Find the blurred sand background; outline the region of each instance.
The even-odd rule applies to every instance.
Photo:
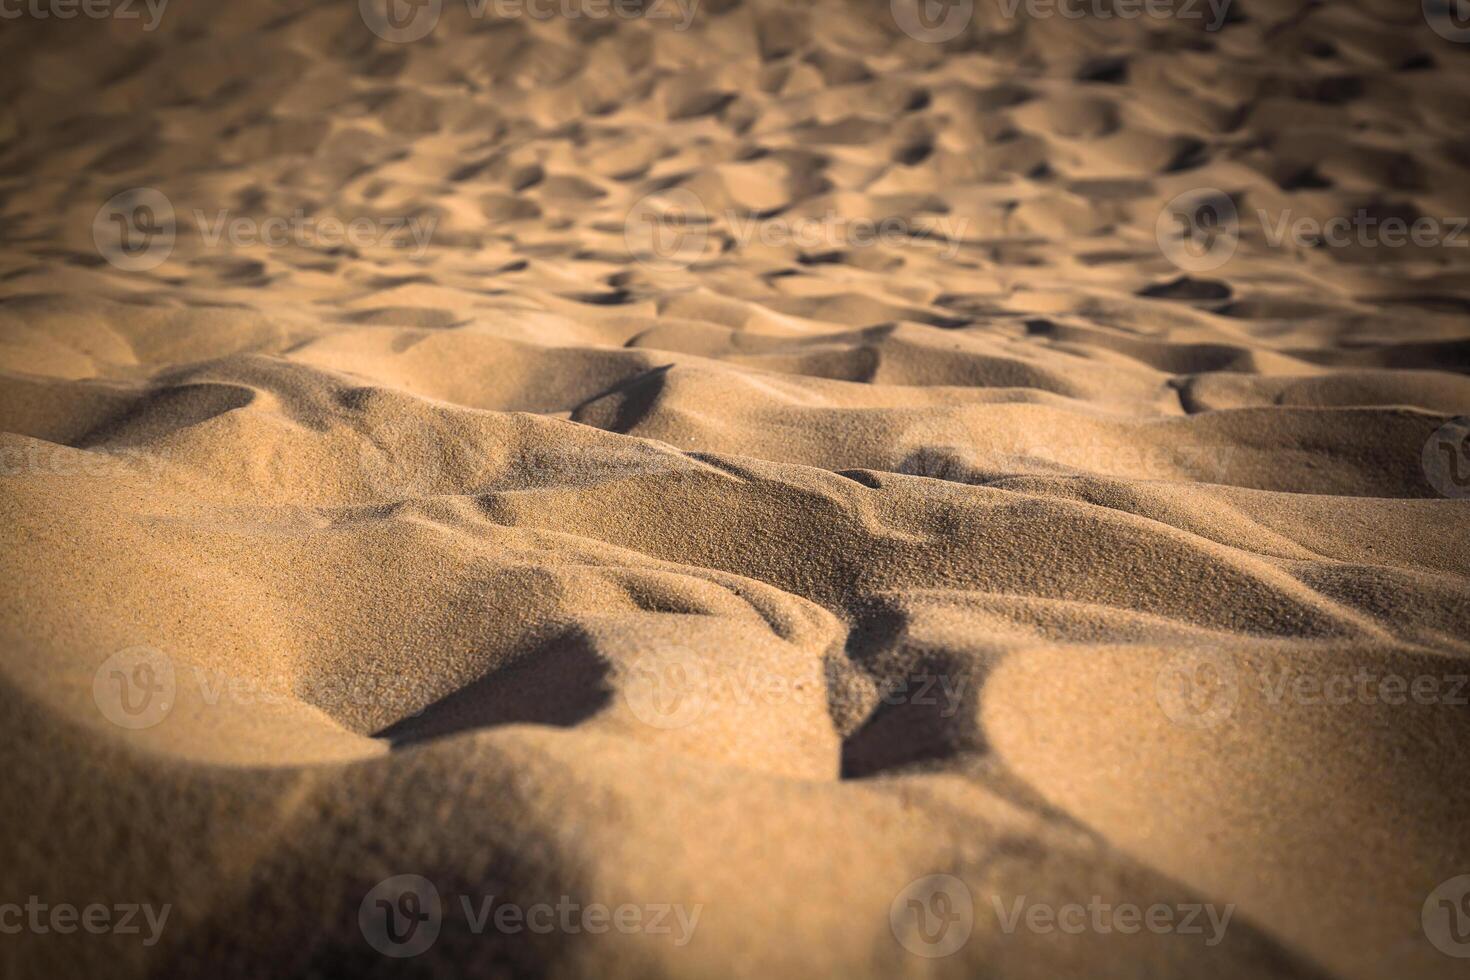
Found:
[[[1223,17],[1047,17],[981,0],[953,38],[914,38],[889,3],[707,1],[634,17],[488,17],[452,0],[418,41],[379,38],[353,2],[170,2],[159,17],[0,22],[0,551],[1,901],[170,903],[162,938],[24,933],[0,937],[6,976],[513,976],[1458,977],[1468,968],[1435,891],[1470,863],[1470,556],[1463,430],[1441,428],[1470,411],[1470,249],[1453,244],[1453,217],[1470,214],[1470,47],[1435,33],[1415,0],[1237,0]],[[515,902],[681,903],[702,908],[689,943],[652,933],[474,934],[454,911],[461,895]],[[1003,927],[1014,903],[1058,905],[1103,902],[1234,907],[1226,935]],[[406,873],[430,880],[446,909],[437,943],[413,959],[383,957],[364,936],[359,907],[377,882]],[[1442,240],[1404,245],[1275,243],[1261,212],[1319,221],[1355,214],[1444,221]],[[1168,202],[1213,193],[1240,217],[1227,262],[1174,240]],[[918,918],[928,909],[967,935],[940,958]],[[933,874],[964,884],[914,913],[905,898]],[[898,239],[857,243],[850,230],[887,219]],[[326,219],[367,221],[356,241],[334,240]],[[781,228],[837,228],[796,242]]]

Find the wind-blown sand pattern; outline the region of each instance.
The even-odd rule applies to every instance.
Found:
[[[1392,248],[1274,243],[1257,209],[1306,217],[1470,215],[1470,46],[1442,39],[1405,0],[1239,0],[1217,32],[1199,20],[1030,17],[994,0],[944,44],[907,37],[886,3],[703,2],[690,20],[481,18],[455,0],[421,41],[382,41],[347,2],[172,3],[152,33],[125,19],[0,23],[0,484],[3,902],[170,906],[159,936],[27,929],[0,937],[5,976],[517,976],[1456,977],[1469,961],[1470,755],[1470,459],[1447,425],[1470,410],[1470,251],[1449,241]],[[660,929],[474,929],[460,902],[677,906]],[[1204,188],[1227,194],[1242,218],[1235,255],[1213,270],[1158,235],[1167,202]],[[104,260],[108,199],[152,187],[172,206],[173,250],[149,269]],[[410,917],[427,907],[371,890],[397,875],[421,875],[442,903],[430,947],[398,959],[368,935],[376,908]],[[636,210],[681,189],[703,205],[690,254],[641,251]],[[1177,927],[1048,926],[1028,909],[1162,904]],[[836,218],[903,229],[881,244],[763,241],[764,229]],[[222,220],[296,219],[309,226],[274,245],[246,242]],[[323,245],[322,217],[374,221],[372,240]]]

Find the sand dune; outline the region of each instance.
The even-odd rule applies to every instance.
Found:
[[[551,976],[1460,977],[1470,945],[1470,380],[1470,253],[1453,228],[1470,210],[1469,55],[1413,3],[1247,0],[1167,17],[1060,16],[999,0],[938,4],[744,0],[643,4],[642,15],[538,17],[446,0],[424,37],[396,41],[372,3],[172,1],[157,19],[22,16],[0,23],[0,630],[1,820],[0,963],[6,976]],[[132,903],[169,911],[156,933],[21,926],[31,896],[49,904]],[[492,904],[637,907],[641,927],[504,928],[474,917]],[[1235,213],[1223,261],[1174,236],[1171,204],[1203,192]],[[1281,231],[1361,215],[1380,230],[1323,245]],[[428,901],[422,949],[391,930]],[[1427,234],[1392,246],[1375,237],[1393,216]],[[937,39],[941,12],[974,6],[961,29]]]

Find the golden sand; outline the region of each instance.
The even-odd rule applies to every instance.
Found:
[[[905,35],[888,3],[703,2],[684,28],[666,18],[481,17],[459,0],[416,42],[377,38],[354,3],[173,1],[151,32],[132,19],[17,19],[0,25],[0,552],[0,773],[0,971],[7,976],[454,976],[1459,977],[1469,967],[1470,784],[1470,458],[1451,420],[1470,411],[1470,250],[1453,244],[1450,216],[1470,214],[1470,46],[1438,37],[1414,2],[1241,0],[1229,21],[1006,16],[1015,4],[982,0],[962,33],[941,43]],[[1321,222],[1360,211],[1443,220],[1431,244],[1272,242],[1280,214]],[[1204,188],[1228,195],[1241,226],[1227,262],[1175,251],[1167,206]],[[170,907],[158,934],[61,930],[31,899]],[[486,925],[481,908],[636,907],[635,927]],[[435,939],[411,958],[385,954],[374,916],[416,914],[433,897]],[[705,210],[664,224],[679,190]],[[169,228],[168,248],[123,239]]]

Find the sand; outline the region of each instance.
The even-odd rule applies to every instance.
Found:
[[[1454,244],[1453,216],[1470,214],[1470,47],[1432,32],[1416,3],[1240,0],[1218,31],[1197,19],[1040,17],[982,0],[964,30],[940,42],[905,35],[889,3],[703,2],[692,18],[483,16],[454,0],[422,40],[377,38],[351,2],[172,2],[160,19],[23,17],[0,23],[0,727],[0,971],[7,976],[516,976],[1455,977],[1470,960],[1470,509],[1464,417],[1470,409],[1470,249]],[[1322,221],[1360,212],[1441,222],[1430,243],[1280,241],[1276,216]],[[1223,263],[1168,236],[1170,203],[1203,192],[1225,195],[1240,220]],[[158,927],[80,929],[26,904],[168,908]],[[172,240],[139,252],[118,212]],[[532,930],[535,905],[578,910]]]

